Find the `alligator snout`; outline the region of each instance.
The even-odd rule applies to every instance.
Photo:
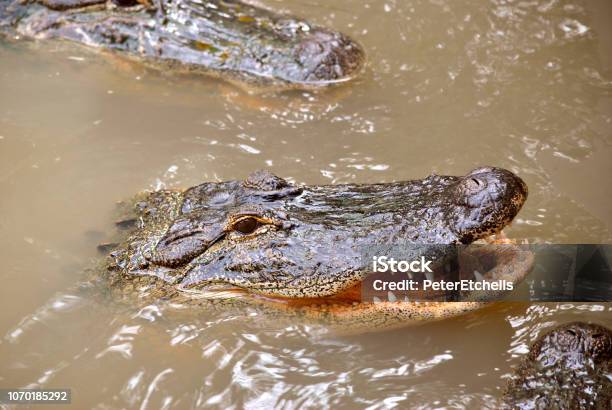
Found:
[[[577,362],[581,364],[588,358],[596,364],[612,358],[612,332],[598,325],[575,322],[558,328],[549,333],[534,345],[529,357],[530,360],[539,361],[546,366],[554,365],[558,361],[562,359],[571,362]]]
[[[300,78],[293,79],[295,81],[320,84],[346,81],[356,76],[362,67],[364,59],[364,52],[360,45],[341,33],[317,30],[300,42],[295,49],[295,57],[301,68]]]
[[[528,192],[527,186],[523,180],[511,172],[505,169],[490,167],[481,167],[470,172],[459,181],[456,188],[455,196],[458,203],[470,207],[480,207],[488,203],[499,203],[500,199],[506,198],[510,201],[523,203],[527,196]]]
[[[610,408],[612,401],[612,381],[609,374],[612,369],[612,331],[604,326],[582,322],[574,322],[559,326],[541,335],[531,347],[528,353],[517,368],[513,377],[509,382],[503,397],[503,409],[545,408],[578,409]]]
[[[448,214],[456,233],[460,238],[461,242],[466,243],[498,233],[501,227],[508,225],[518,213],[527,198],[528,192],[527,186],[523,180],[513,173],[504,169],[492,167],[482,167],[474,170],[459,179],[451,189],[450,195],[455,206],[451,207]]]

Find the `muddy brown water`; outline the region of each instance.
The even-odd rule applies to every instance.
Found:
[[[496,407],[500,390],[530,342],[545,329],[570,320],[588,320],[612,326],[611,304],[501,304],[454,319],[390,332],[347,337],[330,334],[310,323],[278,323],[255,311],[223,314],[198,310],[177,320],[155,304],[139,310],[99,303],[70,291],[96,259],[95,245],[111,230],[113,203],[144,189],[191,186],[205,180],[241,179],[254,169],[267,168],[294,181],[310,183],[377,182],[423,177],[431,173],[460,174],[485,163],[511,169],[525,179],[530,189],[529,201],[507,233],[514,237],[553,243],[611,243],[612,187],[612,6],[607,1],[372,1],[265,1],[348,33],[364,45],[370,61],[362,77],[348,86],[321,93],[308,92],[254,96],[216,80],[160,73],[76,47],[55,43],[1,42],[0,52],[0,387],[64,387],[73,389],[73,408],[292,408],[297,406],[347,408],[429,408]]]

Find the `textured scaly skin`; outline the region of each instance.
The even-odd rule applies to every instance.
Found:
[[[317,87],[346,81],[358,75],[364,61],[364,53],[360,46],[344,34],[315,25],[296,17],[280,14],[239,1],[199,0],[157,0],[141,4],[133,0],[120,1],[82,0],[0,0],[0,32],[15,33],[27,38],[67,40],[100,49],[106,50],[160,67],[206,73],[249,84],[295,88]]]

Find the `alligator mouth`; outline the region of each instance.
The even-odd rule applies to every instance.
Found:
[[[279,309],[302,312],[307,317],[321,319],[353,328],[361,326],[368,329],[379,328],[390,328],[402,326],[409,322],[442,319],[459,315],[468,312],[500,298],[500,293],[477,291],[462,295],[462,301],[452,302],[440,302],[444,296],[441,292],[422,295],[412,301],[401,300],[391,296],[385,300],[366,298],[363,293],[364,283],[360,282],[333,295],[315,298],[294,298],[264,295],[230,285],[218,284],[210,285],[192,292],[187,291],[190,297],[213,299],[247,299]],[[499,280],[509,281],[515,285],[522,281],[533,267],[533,253],[509,239],[503,233],[475,242],[476,245],[486,245],[478,247],[478,266],[464,265],[462,269],[473,272],[473,279],[490,281]],[[463,272],[461,278],[467,278]],[[436,271],[433,278],[438,278]]]

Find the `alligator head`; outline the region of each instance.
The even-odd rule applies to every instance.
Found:
[[[244,181],[205,183],[182,192],[161,191],[149,194],[136,204],[140,225],[120,250],[114,252],[113,266],[120,278],[140,276],[157,277],[181,292],[200,293],[218,286],[236,288],[253,295],[294,300],[299,299],[335,297],[359,284],[366,274],[360,256],[364,248],[372,245],[402,243],[429,244],[455,244],[468,243],[500,232],[518,213],[527,196],[527,187],[521,179],[507,170],[485,166],[460,177],[433,175],[421,180],[367,185],[348,184],[298,187],[265,171],[254,172]]]
[[[41,39],[55,38],[69,40],[155,63],[162,63],[191,71],[201,71],[252,83],[301,87],[318,86],[341,82],[353,78],[362,66],[364,59],[363,49],[344,34],[323,28],[298,18],[282,14],[234,0],[33,0],[27,1],[17,0],[10,5],[0,4],[0,25],[13,26],[21,35]]]
[[[574,322],[557,327],[546,333],[536,340],[516,372],[514,379],[510,381],[504,395],[505,407],[510,408],[551,408],[566,409],[589,408],[610,408],[612,404],[612,383],[610,376],[612,369],[612,331],[600,325]]]

